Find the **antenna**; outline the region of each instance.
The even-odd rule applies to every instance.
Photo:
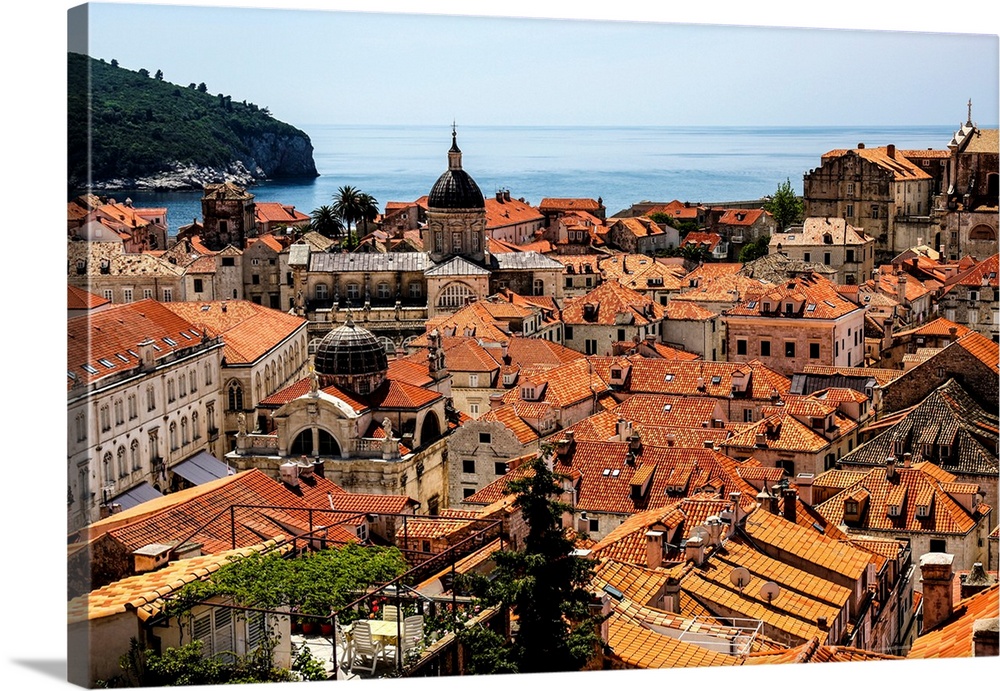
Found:
[[[781,590],[779,585],[773,581],[768,581],[761,586],[759,594],[762,599],[766,599],[769,605],[770,605],[773,600],[779,596]]]
[[[744,567],[735,567],[730,574],[730,581],[739,588],[742,594],[743,589],[749,584],[751,577],[749,570]]]
[[[703,544],[708,544],[710,537],[710,533],[706,527],[702,525],[698,525],[689,532],[689,537],[693,538],[696,537],[700,538],[703,542]]]

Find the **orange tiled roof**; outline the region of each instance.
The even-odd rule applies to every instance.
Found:
[[[759,220],[763,216],[770,216],[768,212],[762,209],[726,209],[718,221],[719,225],[742,226],[751,226]]]
[[[205,578],[232,560],[254,553],[268,551],[281,544],[281,540],[270,540],[248,547],[174,561],[159,569],[119,580],[70,600],[68,604],[68,624],[72,624],[116,615],[134,610],[140,621],[146,621],[161,611],[167,597],[188,583]]]
[[[749,665],[766,664],[848,662],[876,660],[901,660],[901,657],[845,646],[839,646],[821,645],[818,637],[814,637],[807,642],[793,648],[781,650],[753,652],[748,655],[744,663]]]
[[[862,308],[845,298],[838,292],[834,283],[816,274],[802,274],[777,285],[761,285],[758,289],[745,291],[741,296],[741,301],[725,313],[729,316],[780,316],[786,314],[785,305],[790,302],[794,304],[793,311],[794,316],[806,319],[835,319]],[[770,310],[765,309],[770,304]]]
[[[617,281],[609,280],[583,296],[567,300],[562,311],[563,322],[567,324],[640,325],[648,324],[663,319],[664,308],[644,295],[623,286]],[[592,319],[584,318],[586,304],[596,305],[595,315]]]
[[[1000,585],[995,584],[990,587],[957,603],[951,617],[916,639],[907,655],[908,659],[966,657],[972,656],[973,625],[977,620],[997,617],[1000,610]]]
[[[163,303],[166,308],[213,336],[221,336],[225,344],[224,354],[228,363],[252,363],[264,356],[293,334],[305,327],[305,319],[244,300],[229,300],[210,302],[177,302]]]
[[[665,308],[666,317],[670,320],[680,320],[703,321],[717,317],[716,313],[701,307],[691,302],[676,302],[671,300]]]
[[[539,439],[539,435],[518,413],[515,404],[507,404],[491,410],[478,418],[481,420],[499,422],[512,431],[521,444],[527,444]]]
[[[670,537],[670,531],[680,526],[685,520],[685,514],[680,508],[681,500],[678,499],[663,506],[639,512],[627,518],[594,546],[591,551],[592,558],[612,560],[619,570],[627,565],[640,565],[645,566],[647,562],[646,533],[651,530],[661,530],[666,532],[662,539],[666,542]],[[642,595],[633,592],[628,596],[644,604],[648,603],[648,599],[642,599]],[[619,587],[617,583],[609,581],[615,587]],[[689,524],[688,529],[695,526]]]
[[[70,310],[91,309],[112,303],[111,301],[82,289],[72,285],[68,285],[67,308]]]
[[[894,338],[913,336],[930,336],[945,337],[950,335],[950,328],[956,329],[956,336],[960,337],[972,331],[968,327],[956,323],[942,317],[939,317],[931,321],[917,327],[902,331],[898,331],[893,334]]]
[[[987,285],[997,288],[1000,284],[1000,278],[998,278],[998,266],[1000,266],[1000,255],[994,254],[955,276],[945,282],[945,292],[949,291],[954,285],[961,285],[970,287],[983,286],[985,281]]]
[[[538,209],[518,199],[504,199],[500,202],[494,197],[485,197],[486,231],[506,226],[541,221],[545,218]]]
[[[923,180],[930,180],[930,175],[923,170],[916,164],[903,155],[902,150],[896,150],[893,156],[889,156],[888,147],[866,147],[859,149],[838,149],[832,150],[822,155],[823,161],[844,156],[848,154],[853,154],[875,164],[891,173],[896,181]]]
[[[823,435],[819,434],[787,412],[775,412],[767,415],[747,429],[734,435],[722,444],[726,449],[756,449],[758,435],[765,435],[767,448],[772,450],[811,453],[817,453],[831,444]]]
[[[804,373],[811,374],[834,375],[841,375],[851,377],[870,377],[874,378],[879,386],[883,386],[898,378],[903,374],[902,370],[882,368],[849,367],[835,366],[813,365],[806,364],[803,369]]]
[[[263,223],[267,222],[274,223],[301,223],[310,221],[310,216],[295,209],[294,206],[286,205],[276,202],[255,202],[254,206],[256,221]],[[280,252],[282,248],[275,250]]]
[[[543,211],[600,211],[601,205],[597,200],[586,198],[543,198],[537,207]]]
[[[612,410],[618,415],[627,420],[644,424],[673,427],[701,428],[706,421],[710,428],[718,415],[719,403],[717,399],[706,397],[657,394],[636,394],[631,396]]]
[[[858,579],[871,560],[871,555],[805,528],[766,511],[756,511],[746,518],[745,531],[756,544],[766,544],[817,565],[853,579]],[[840,521],[832,520],[826,512],[819,511],[833,525],[839,525]]]
[[[694,231],[687,234],[681,242],[682,246],[704,245],[708,250],[713,251],[718,244],[723,239],[718,233]]]
[[[680,395],[709,396],[728,399],[732,392],[732,380],[734,373],[741,372],[746,376],[749,399],[757,400],[770,400],[773,395],[783,396],[789,391],[791,383],[789,379],[756,361],[737,363],[710,361],[687,361],[638,358],[633,360],[628,383],[628,390],[633,393],[659,393]],[[699,377],[704,383],[704,391],[699,390]]]
[[[620,660],[628,667],[646,669],[715,666],[732,666],[742,663],[742,658],[713,651],[701,646],[658,633],[637,623],[624,615],[613,613],[609,621],[608,645],[611,649],[611,656]]]
[[[838,525],[844,521],[844,503],[846,499],[863,490],[868,494],[867,506],[856,526],[864,529],[892,533],[940,533],[965,535],[975,528],[976,520],[941,488],[941,483],[929,474],[926,467],[896,468],[893,479],[887,478],[887,470],[885,466],[873,468],[855,483],[816,507],[827,520]],[[890,495],[901,484],[906,486],[906,498],[898,516],[890,516],[888,510]],[[928,517],[917,517],[917,505],[929,503]]]
[[[271,233],[270,233],[247,239],[247,248],[256,243],[260,243],[266,246],[275,252],[280,253],[284,248],[282,242]]]
[[[198,345],[201,341],[201,330],[167,308],[167,304],[148,299],[132,303],[114,306],[98,312],[69,319],[67,323],[68,351],[67,371],[75,376],[68,378],[68,389],[78,382],[90,382],[138,367],[140,363],[138,344],[150,338],[154,343],[154,359],[164,357],[171,352]],[[166,339],[173,341],[173,346]]]
[[[958,346],[962,348],[991,368],[995,371],[1000,371],[1000,345],[976,331],[971,331],[957,341]]]
[[[610,387],[593,371],[585,357],[553,368],[522,369],[520,379],[522,384],[527,380],[545,385],[540,400],[533,402],[543,402],[560,409],[567,407],[587,398],[600,396],[610,391]],[[502,400],[506,403],[515,403],[521,401],[521,387],[517,387],[505,393]]]

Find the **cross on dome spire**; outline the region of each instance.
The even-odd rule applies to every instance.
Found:
[[[968,105],[968,112],[967,123],[968,125],[972,125],[971,114],[972,103],[971,98],[970,98],[967,105]]]
[[[452,140],[452,146],[448,153],[449,169],[454,170],[458,170],[462,169],[461,152],[457,144],[457,135],[455,122],[453,119]]]

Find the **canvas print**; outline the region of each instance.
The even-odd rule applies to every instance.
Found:
[[[956,35],[93,3],[69,11],[67,217],[67,536],[69,681],[84,687],[127,687],[799,664],[998,656],[998,625],[998,36]]]

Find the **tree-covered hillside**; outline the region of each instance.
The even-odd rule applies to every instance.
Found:
[[[69,185],[82,186],[86,181],[86,166],[89,145],[93,182],[115,179],[133,179],[169,170],[174,162],[221,170],[238,160],[259,178],[317,176],[309,135],[294,127],[272,118],[266,108],[219,93],[211,94],[204,83],[181,86],[165,81],[161,72],[133,71],[80,54],[68,53],[68,129]]]

